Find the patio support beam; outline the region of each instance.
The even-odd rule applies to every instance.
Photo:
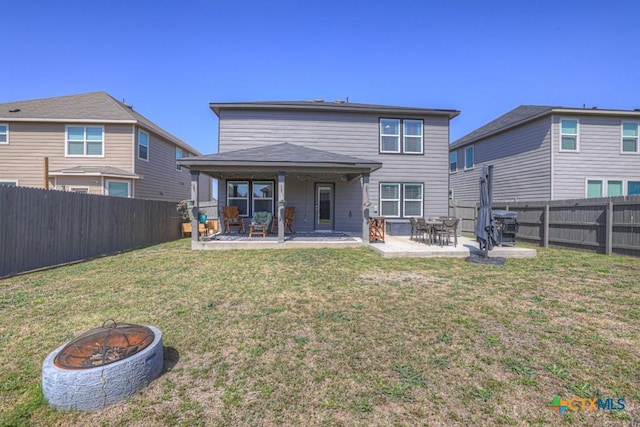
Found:
[[[278,208],[277,212],[278,222],[278,243],[284,243],[285,227],[285,217],[284,219],[285,211],[285,171],[278,171]]]
[[[363,217],[362,224],[362,238],[363,242],[369,242],[369,211],[371,204],[369,197],[369,185],[370,173],[362,173],[362,213]]]
[[[198,242],[199,236],[198,211],[199,213],[199,179],[200,171],[196,170],[190,170],[191,178],[191,200],[194,202],[191,211],[192,215],[191,219],[192,231],[192,242]]]

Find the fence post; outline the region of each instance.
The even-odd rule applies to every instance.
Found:
[[[550,208],[548,203],[546,203],[544,207],[543,231],[543,246],[544,248],[548,248],[549,244],[549,239],[550,217]]]
[[[606,217],[605,240],[605,252],[608,256],[612,254],[613,226],[613,202],[611,198],[606,206]]]

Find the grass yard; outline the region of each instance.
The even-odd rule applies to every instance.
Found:
[[[191,252],[188,239],[0,281],[0,426],[13,425],[179,425],[325,425],[330,426],[385,425],[629,425],[640,420],[640,259],[558,250],[539,250],[537,259],[508,260],[504,267],[471,264],[459,259],[384,259],[367,249]],[[154,325],[163,332],[168,371],[134,397],[97,413],[57,412],[48,408],[41,394],[40,379],[42,361],[54,348],[110,318],[120,321]],[[626,411],[568,411],[561,415],[548,407],[554,397],[625,397]]]

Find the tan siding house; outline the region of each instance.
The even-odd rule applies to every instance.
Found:
[[[177,201],[190,198],[190,175],[187,169],[179,170],[176,164],[177,152],[183,157],[199,155],[198,151],[181,140],[165,131],[129,107],[102,91],[78,95],[0,104],[0,185],[14,185],[98,194],[172,201]],[[211,200],[211,179],[204,175],[200,179],[200,200]]]

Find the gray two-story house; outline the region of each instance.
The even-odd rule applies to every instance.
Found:
[[[448,210],[448,159],[449,121],[460,113],[453,110],[401,107],[343,102],[298,101],[292,102],[263,102],[211,103],[210,107],[219,119],[219,153],[185,159],[178,163],[190,168],[194,177],[203,172],[219,180],[219,206],[234,205],[245,218],[249,218],[257,211],[269,211],[277,216],[285,205],[295,207],[295,230],[300,231],[325,231],[364,232],[368,217],[385,217],[389,234],[409,233],[409,217],[446,215]]]
[[[522,200],[549,200],[576,199],[640,194],[640,147],[639,140],[640,110],[614,110],[525,105],[516,108],[457,140],[450,147],[450,185],[453,198],[457,201],[479,201],[479,177],[483,165],[493,165],[493,199],[497,201]]]

